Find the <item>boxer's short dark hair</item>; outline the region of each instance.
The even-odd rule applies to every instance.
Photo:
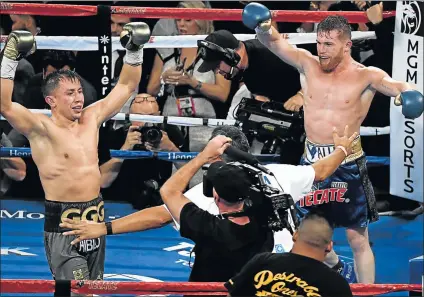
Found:
[[[322,32],[327,33],[331,31],[337,31],[346,38],[351,39],[351,28],[348,21],[345,17],[338,15],[332,15],[334,16],[329,16],[327,17],[318,24],[317,29],[317,33],[318,33]]]
[[[42,86],[42,90],[43,96],[44,98],[50,95],[59,85],[61,81],[65,80],[69,80],[73,82],[77,81],[81,83],[82,80],[80,76],[75,71],[69,70],[60,70],[50,73],[44,80]]]

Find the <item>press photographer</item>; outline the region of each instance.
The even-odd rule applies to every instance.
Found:
[[[249,92],[249,96],[243,99],[238,108],[238,113],[234,116],[243,127],[243,131],[248,137],[251,144],[256,140],[263,144],[263,148],[254,149],[254,153],[270,154],[281,153],[281,163],[297,165],[303,150],[303,115],[300,111],[300,107],[303,103],[299,75],[296,69],[285,63],[271,52],[256,39],[244,41],[238,41],[233,34],[225,30],[221,30],[209,34],[206,39],[198,41],[199,55],[204,61],[199,68],[199,72],[214,70],[221,74],[227,79],[236,82],[243,82]],[[238,103],[233,101],[232,105]]]
[[[179,152],[183,144],[183,138],[180,131],[177,126],[167,125],[162,125],[154,126],[149,123],[137,122],[127,122],[120,128],[116,130],[112,129],[111,125],[101,129],[100,140],[99,146],[100,150],[99,157],[102,164],[100,168],[102,176],[102,193],[105,199],[117,200],[123,197],[133,204],[136,209],[141,209],[162,204],[158,190],[166,180],[172,173],[172,162],[154,159],[137,159],[127,160],[110,157],[110,149],[154,151],[166,151]],[[155,98],[148,94],[138,94],[130,105],[130,114],[151,115],[160,115],[159,108]]]

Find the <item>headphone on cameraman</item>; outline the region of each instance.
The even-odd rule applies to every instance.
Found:
[[[235,50],[227,48],[224,48],[214,43],[204,40],[198,40],[197,45],[199,49],[199,55],[202,59],[206,61],[211,60],[215,60],[219,59],[219,60],[223,61],[231,67],[236,67],[241,59],[240,55],[235,52]]]

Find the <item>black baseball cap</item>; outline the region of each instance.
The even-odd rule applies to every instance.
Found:
[[[250,188],[251,184],[249,181],[249,177],[247,173],[242,169],[235,165],[219,161],[211,164],[208,169],[206,177],[212,184],[218,196],[228,202],[233,203],[241,201],[249,197],[250,193]]]
[[[220,30],[212,33],[208,35],[204,40],[213,43],[223,48],[233,49],[237,49],[239,46],[239,40],[230,32],[226,30]],[[200,66],[197,71],[203,73],[216,69],[222,60],[219,56],[208,53],[205,58],[203,62]]]

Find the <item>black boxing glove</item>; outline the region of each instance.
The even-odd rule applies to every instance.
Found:
[[[122,46],[127,50],[126,54],[124,58],[124,62],[133,66],[137,66],[143,63],[143,48],[144,44],[148,42],[150,38],[151,32],[149,27],[146,23],[142,22],[132,22],[125,25],[120,35],[120,41]]]
[[[1,78],[10,79],[14,79],[15,73],[19,60],[28,55],[34,52],[36,48],[34,37],[30,32],[26,31],[12,31],[9,35],[5,46],[3,50],[3,57],[1,63],[1,69],[0,74]]]

